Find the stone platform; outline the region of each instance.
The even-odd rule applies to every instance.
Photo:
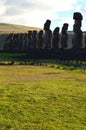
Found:
[[[57,50],[53,49],[29,49],[26,54],[25,58],[27,58],[32,59],[30,58],[35,59],[52,59],[67,60],[77,60],[84,61],[82,60],[86,61],[86,48],[74,48],[70,49],[55,49]]]

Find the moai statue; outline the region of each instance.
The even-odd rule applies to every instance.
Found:
[[[67,32],[68,28],[68,23],[64,23],[62,28],[61,35],[61,47],[62,49],[67,48],[68,44],[67,46],[68,36]]]
[[[23,50],[25,45],[25,33],[22,33],[22,45],[21,49]]]
[[[59,38],[60,40],[59,29],[60,31],[59,27],[56,27],[53,32],[52,45],[53,50],[54,49],[58,49],[59,47]]]
[[[32,48],[36,48],[37,46],[37,31],[35,30],[33,30],[32,35],[32,41],[31,45],[32,43]]]
[[[43,34],[43,30],[40,30],[38,33],[37,40],[38,38],[38,48],[42,48],[43,46],[43,40],[44,42]]]
[[[44,48],[51,48],[51,44],[52,34],[52,30],[51,32],[50,27],[51,21],[50,20],[46,20],[46,21],[44,25],[44,31],[45,29],[44,38]]]
[[[28,45],[28,35],[29,34],[25,33],[25,38],[24,36],[25,40],[25,43],[24,48],[27,49]]]
[[[23,39],[23,49],[27,49],[28,45],[28,35],[25,31]]]
[[[28,31],[28,48],[31,48],[32,38],[32,31]]]
[[[20,43],[21,45],[20,40],[20,33],[17,33],[17,46],[16,46],[19,51],[20,48]]]
[[[86,49],[86,32],[85,34],[84,43]]]
[[[78,47],[78,48],[82,47],[82,42],[83,34],[81,29],[83,16],[82,15],[81,13],[77,12],[76,11],[73,15],[73,19],[75,20],[73,27],[73,31],[74,33],[72,39],[72,43],[73,47]]]
[[[23,47],[22,48],[23,44],[23,33],[20,33],[20,42],[19,49],[21,50]]]
[[[10,49],[15,50],[17,47],[17,34],[16,32],[13,36],[12,47],[11,45],[12,48]]]
[[[21,48],[22,38],[22,33],[19,33],[18,44],[18,50],[22,49]]]
[[[11,34],[10,33],[6,38],[5,43],[5,50],[9,50],[10,40],[11,35],[10,37]]]
[[[4,50],[5,49],[6,50],[10,50],[12,47],[13,39],[13,35],[15,34],[11,33],[9,34],[8,35],[5,40]]]

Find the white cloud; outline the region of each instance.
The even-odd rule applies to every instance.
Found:
[[[5,12],[6,8],[4,5],[4,1],[0,1],[0,15],[1,15]]]
[[[30,26],[34,26],[43,28],[43,25],[46,19],[49,19],[53,22],[50,24],[56,23],[55,25],[60,23],[60,25],[64,23],[65,21],[69,23],[71,25],[73,24],[73,20],[70,15],[70,17],[65,17],[59,16],[59,12],[63,12],[63,15],[65,11],[71,12],[71,10],[74,10],[77,5],[77,2],[80,0],[20,0],[22,1],[16,0],[0,0],[0,7],[1,11],[0,14],[0,18],[1,22],[13,23],[17,24],[21,24]],[[53,27],[54,29],[54,26]]]

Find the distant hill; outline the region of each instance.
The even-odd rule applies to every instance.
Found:
[[[41,28],[32,27],[21,25],[12,24],[4,23],[0,23],[0,34],[14,33],[21,32],[27,32],[29,30],[35,30],[39,31],[40,29]]]

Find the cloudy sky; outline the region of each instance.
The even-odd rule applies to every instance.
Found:
[[[76,12],[81,12],[83,16],[82,25],[82,31],[86,31],[86,0],[0,0],[0,22],[7,23],[18,24],[31,26],[43,28],[44,22],[45,24],[46,19],[50,19],[51,21],[51,30],[53,30],[56,26],[60,27],[60,31],[61,30],[63,23],[69,23],[69,27],[68,29],[69,31],[73,29],[74,20],[73,19],[73,13]]]

